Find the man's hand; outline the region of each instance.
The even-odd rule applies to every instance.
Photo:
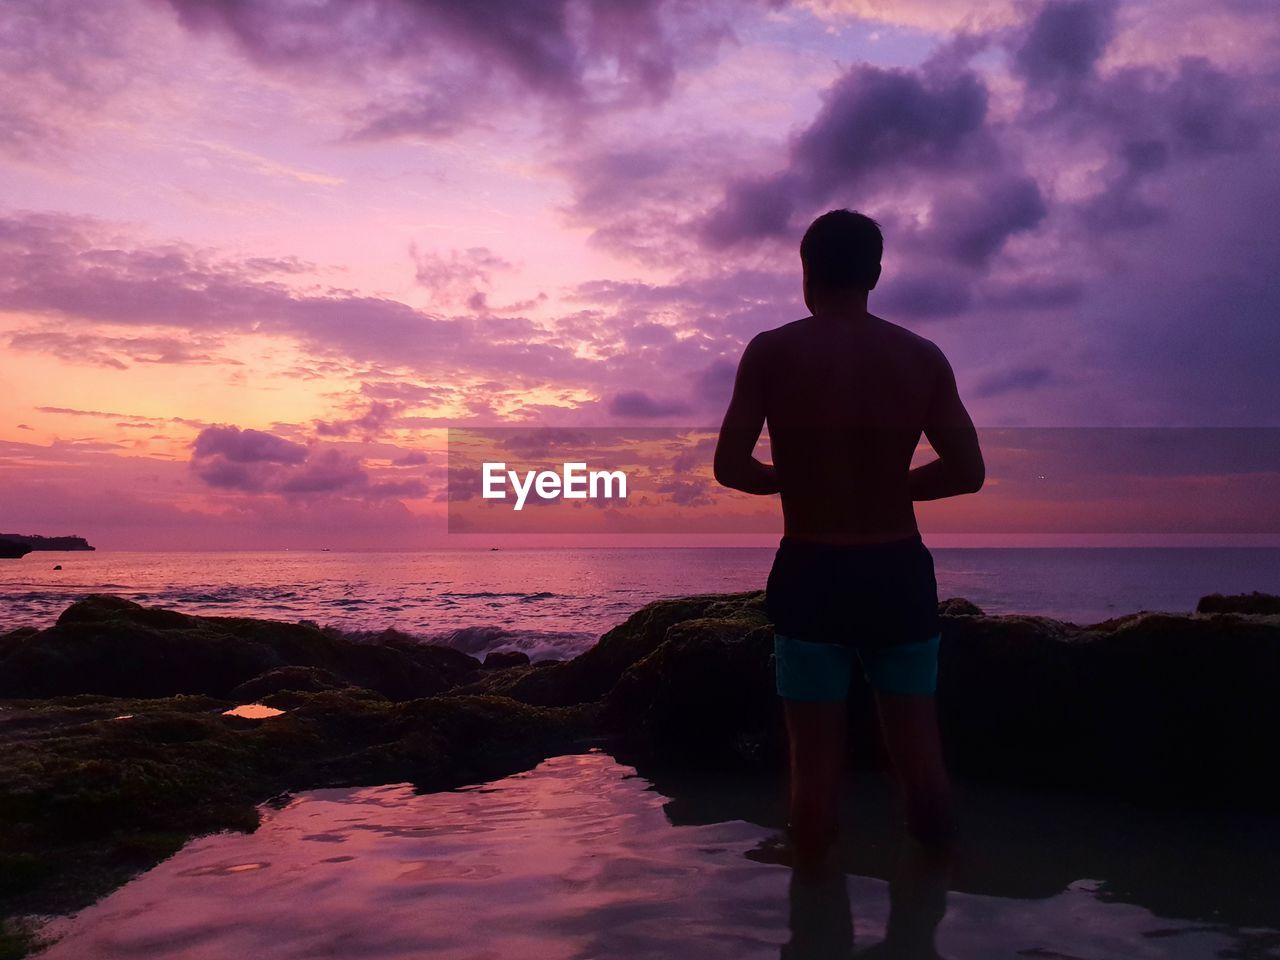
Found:
[[[752,454],[765,422],[765,383],[763,363],[763,334],[759,334],[747,345],[738,368],[732,397],[720,430],[714,460],[714,476],[721,485],[753,494],[766,495],[779,493],[779,486],[775,468],[756,459]]]

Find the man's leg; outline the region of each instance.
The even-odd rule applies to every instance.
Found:
[[[952,854],[949,849],[925,848],[910,837],[903,842],[897,867],[889,885],[889,912],[883,949],[887,956],[918,958],[939,958],[935,943],[937,930],[945,914]]]
[[[903,794],[909,829],[916,838],[930,846],[948,845],[953,838],[954,830],[951,790],[943,759],[934,693],[937,679],[937,660],[940,638],[936,636],[928,640],[895,645],[880,649],[866,659],[867,675],[875,691],[884,738]]]
[[[798,640],[776,634],[774,645],[777,693],[783,698],[789,745],[790,767],[790,794],[788,832],[797,856],[797,865],[813,866],[822,860],[838,833],[838,807],[845,757],[847,705],[846,701],[854,654],[847,646]]]
[[[922,843],[932,847],[947,846],[953,841],[955,829],[950,785],[943,760],[934,694],[897,694],[880,690],[876,695],[885,740],[903,795],[909,831]]]
[[[790,767],[790,797],[788,831],[797,856],[797,865],[810,866],[819,863],[833,844],[838,831],[838,806],[844,766],[846,731],[846,702],[805,702],[787,700],[784,705],[789,741]]]

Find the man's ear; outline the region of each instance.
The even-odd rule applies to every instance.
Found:
[[[867,288],[869,292],[875,288],[881,275],[881,265],[877,264],[871,277],[870,282]]]

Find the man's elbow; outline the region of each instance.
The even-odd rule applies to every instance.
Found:
[[[713,461],[713,475],[716,482],[722,486],[732,489],[741,489],[744,482],[745,465],[742,460],[732,455],[717,451]]]
[[[719,485],[732,489],[736,488],[735,481],[736,475],[726,460],[718,457],[713,461],[713,474],[714,478]]]
[[[985,482],[985,465],[979,462],[978,464],[966,471],[963,479],[964,493],[972,494],[981,490]]]

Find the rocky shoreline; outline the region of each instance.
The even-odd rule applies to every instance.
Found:
[[[673,599],[647,605],[573,660],[528,663],[474,658],[391,631],[357,644],[311,624],[186,615],[100,594],[72,604],[51,628],[0,632],[0,830],[0,959],[24,956],[35,936],[20,918],[75,911],[205,832],[256,827],[258,805],[306,788],[409,782],[426,791],[500,778],[554,755],[601,744],[625,762],[647,769],[785,770],[785,741],[772,676],[772,634],[758,593]],[[989,616],[963,599],[943,601],[939,704],[949,765],[958,777],[1131,798],[1148,803],[1275,813],[1279,807],[1271,758],[1280,728],[1280,596],[1204,597],[1194,614],[1137,613],[1086,627],[1033,616]],[[852,692],[853,763],[883,765],[869,692]],[[248,701],[285,711],[261,721],[223,713]]]

